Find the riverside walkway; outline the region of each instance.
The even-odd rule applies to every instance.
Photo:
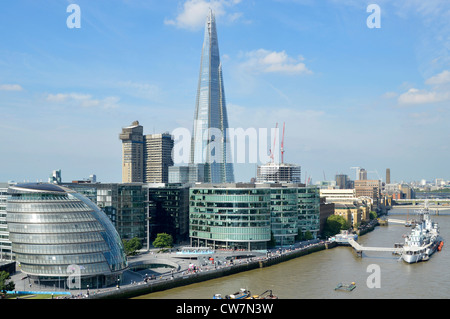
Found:
[[[136,256],[129,258],[129,268],[123,273],[119,288],[114,286],[103,288],[94,287],[70,290],[71,296],[56,297],[56,299],[74,299],[84,298],[95,299],[110,298],[114,299],[121,298],[129,298],[154,292],[233,274],[240,272],[270,266],[294,258],[320,250],[327,249],[329,244],[320,240],[312,240],[294,244],[292,247],[274,249],[263,252],[247,251],[215,251],[210,254],[184,255],[176,252],[158,253],[156,249],[151,251],[142,251]],[[35,282],[31,282],[26,275],[18,269],[12,277],[18,291],[39,291],[40,293],[65,292],[69,291],[64,287],[39,285]]]

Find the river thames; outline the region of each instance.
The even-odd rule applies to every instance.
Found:
[[[450,297],[450,273],[447,268],[450,263],[450,251],[445,243],[442,251],[436,253],[427,261],[414,264],[408,264],[400,260],[398,256],[388,252],[364,252],[362,258],[356,255],[353,248],[343,246],[314,253],[269,267],[244,272],[234,275],[142,296],[138,299],[212,299],[213,295],[219,293],[223,295],[231,294],[242,288],[246,288],[254,294],[259,294],[269,289],[280,299],[309,299],[374,298],[393,299],[397,298],[406,299],[410,298],[425,299],[430,298],[437,299]],[[358,242],[364,246],[393,247],[394,243],[404,243],[402,236],[409,233],[411,229],[403,225],[391,223],[387,226],[379,226],[373,231],[359,238]],[[432,216],[433,221],[438,222],[441,236],[445,242],[450,236],[450,209],[439,211],[448,215]],[[347,283],[356,282],[356,288],[352,291],[339,291],[333,290],[339,282]],[[396,219],[407,219],[406,211],[401,209],[392,209],[388,215]],[[409,217],[413,219],[412,210]]]

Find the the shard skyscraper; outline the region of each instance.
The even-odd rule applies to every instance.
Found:
[[[203,181],[209,183],[223,183],[234,182],[234,177],[233,166],[231,158],[231,152],[227,138],[228,122],[225,95],[218,43],[215,18],[211,9],[206,21],[202,52],[195,111],[193,132],[191,144],[191,152],[190,161],[191,165],[195,165],[204,171]]]

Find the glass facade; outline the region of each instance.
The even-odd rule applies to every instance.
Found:
[[[320,217],[319,213],[320,209],[320,189],[315,186],[307,186],[298,189],[298,206],[299,204],[298,224],[299,230],[303,233],[310,232],[313,237],[317,237],[319,233],[320,229]]]
[[[215,18],[211,10],[206,22],[199,77],[194,120],[193,135],[191,145],[191,164],[205,164],[204,169],[204,174],[205,182],[217,183],[234,182],[234,177],[233,166],[231,162],[231,151],[227,139],[228,121],[223,80],[216,27]]]
[[[146,205],[145,201],[147,197],[142,183],[89,183],[83,184],[69,183],[63,185],[78,192],[88,198],[100,208],[110,219],[122,239],[131,239],[136,237],[142,241],[146,238]]]
[[[189,187],[175,184],[163,184],[164,186],[158,187],[154,187],[149,184],[148,187],[148,204],[149,226],[149,240],[153,241],[156,237],[158,233],[166,233],[172,235],[175,243],[178,243],[185,240],[188,240],[189,232]]]
[[[79,265],[82,279],[98,277],[94,280],[102,285],[116,282],[116,278],[127,266],[127,262],[120,237],[110,220],[94,203],[82,195],[70,189],[55,185],[43,184],[24,184],[9,187],[8,191],[7,212],[7,220],[10,239],[12,243],[12,249],[23,272],[33,277],[46,278],[57,278],[70,276],[69,265]]]
[[[319,221],[320,197],[318,187],[305,187],[300,184],[271,185],[267,184],[243,184],[238,187],[234,184],[203,185],[199,184],[190,189],[190,203],[189,214],[191,246],[207,246],[218,248],[256,250],[265,249],[273,237],[276,246],[284,246],[293,245],[297,239],[299,233],[310,232],[314,239],[318,236],[319,228]]]
[[[295,244],[295,240],[298,233],[298,211],[297,192],[297,188],[271,188],[271,196],[270,200],[271,214],[271,221],[272,233],[274,237],[276,245],[283,246]]]
[[[261,249],[265,249],[267,242],[271,239],[270,226],[270,189],[226,188],[197,188],[195,187],[190,190],[190,230],[191,244],[195,246],[210,246],[219,248],[256,250]]]

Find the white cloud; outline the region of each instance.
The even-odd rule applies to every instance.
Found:
[[[127,94],[132,96],[149,100],[156,100],[160,98],[162,94],[161,88],[156,85],[148,83],[134,82],[130,81],[118,82],[118,87],[125,90]]]
[[[184,4],[182,9],[175,19],[165,19],[164,23],[167,25],[174,25],[180,28],[195,30],[201,29],[204,25],[210,8],[212,9],[216,17],[227,16],[230,21],[233,22],[239,19],[242,15],[242,13],[238,12],[227,14],[226,9],[239,3],[242,0],[213,0],[209,1],[203,0],[187,0]]]
[[[414,88],[410,88],[407,92],[400,95],[398,100],[400,104],[421,104],[434,103],[443,101],[448,100],[450,97],[449,93],[443,92],[433,91],[421,90]]]
[[[278,52],[260,49],[245,53],[247,60],[241,65],[255,72],[270,73],[297,74],[310,74],[312,73],[306,66],[303,62],[304,58],[301,56],[296,57],[298,58],[293,58],[287,55],[285,51]]]
[[[57,103],[64,103],[81,106],[81,107],[88,108],[97,107],[105,109],[117,108],[118,107],[117,103],[121,100],[117,97],[112,96],[101,99],[94,99],[91,95],[87,94],[71,93],[66,94],[64,93],[59,93],[57,94],[48,94],[46,100],[50,102]]]
[[[444,70],[444,71],[428,79],[427,79],[425,83],[431,85],[438,85],[443,84],[450,83],[450,71],[446,70]]]
[[[0,84],[0,91],[21,91],[23,90],[22,86],[21,86],[17,84]]]
[[[420,104],[435,103],[450,100],[450,86],[448,85],[450,82],[450,72],[447,70],[445,70],[440,73],[427,79],[424,83],[432,87],[429,89],[424,89],[420,90],[416,88],[411,88],[406,92],[399,96],[398,101],[401,104]]]

